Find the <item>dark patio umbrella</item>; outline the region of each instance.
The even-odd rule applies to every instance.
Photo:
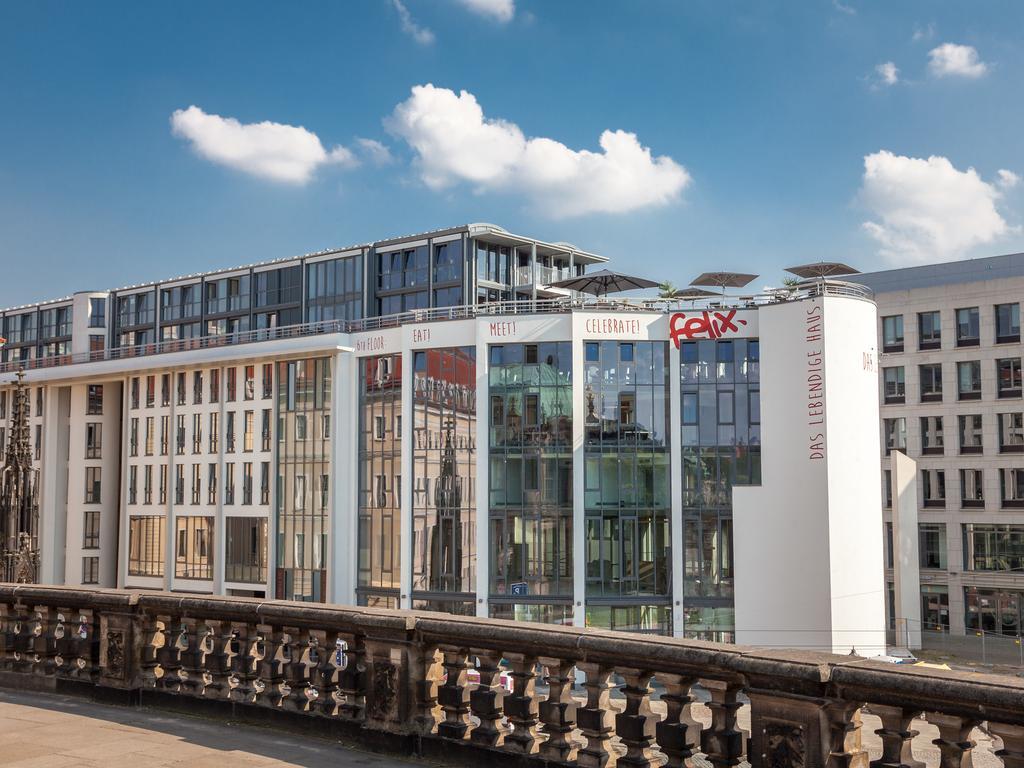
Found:
[[[719,295],[717,293],[700,288],[691,287],[678,290],[673,293],[670,298],[674,299],[693,300],[710,297]]]
[[[745,286],[759,276],[754,274],[738,273],[721,271],[719,272],[709,272],[703,273],[690,283],[694,286],[714,286],[722,289],[723,296],[727,287],[737,288]]]
[[[821,279],[838,276],[855,274],[859,274],[859,270],[842,263],[821,261],[816,263],[801,265],[785,268],[787,272],[805,279],[817,278]]]
[[[587,293],[597,296],[637,289],[657,287],[658,283],[647,279],[625,275],[608,270],[602,270],[549,284],[555,287]]]

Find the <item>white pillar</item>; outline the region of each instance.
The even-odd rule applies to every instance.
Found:
[[[489,488],[489,366],[488,345],[478,322],[476,336],[476,484],[475,511],[476,529],[476,615],[482,617],[489,615]]]
[[[920,569],[918,529],[917,463],[902,452],[893,450],[891,454],[892,510],[893,529],[892,540],[894,571],[894,594],[896,625],[895,646],[913,649],[921,649],[921,631]]]
[[[329,537],[331,544],[331,555],[329,566],[328,602],[355,605],[358,568],[358,428],[358,362],[351,350],[338,351],[333,359],[331,456],[331,473]]]
[[[407,346],[403,338],[401,354],[401,405],[402,433],[400,442],[401,452],[400,464],[401,470],[400,525],[399,555],[400,559],[400,608],[409,610],[412,606],[412,563],[413,551],[412,546],[414,526],[413,511],[413,443],[412,438],[414,421],[413,394],[413,352]]]

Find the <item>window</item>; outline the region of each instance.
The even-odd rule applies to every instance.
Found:
[[[184,372],[178,372],[176,379],[177,384],[176,391],[176,401],[178,405],[185,405],[187,400],[186,385],[186,376]]]
[[[265,452],[271,450],[271,409],[263,409],[261,416],[261,450]],[[328,435],[324,435],[325,439]]]
[[[175,505],[184,505],[184,464],[178,464],[175,468],[176,472],[175,483]]]
[[[217,463],[208,463],[208,499],[207,503],[214,506],[217,502],[217,490],[218,486],[217,477]]]
[[[201,425],[202,421],[202,415],[198,413],[193,414],[192,423],[192,453],[197,454],[201,453],[202,443],[202,429]]]
[[[247,506],[252,506],[253,476],[253,466],[251,462],[243,462],[243,475],[242,480],[243,484],[242,505]]]
[[[904,348],[904,338],[903,315],[882,317],[883,335],[883,352],[902,352]]]
[[[941,364],[928,364],[919,366],[920,381],[920,394],[922,402],[933,402],[942,400],[942,368]]]
[[[90,504],[97,504],[101,503],[101,467],[85,467],[85,503]]]
[[[84,557],[82,560],[83,567],[82,576],[82,584],[99,584],[99,557]]]
[[[976,400],[981,399],[981,365],[980,361],[957,362],[958,394],[958,400]]]
[[[161,443],[160,448],[160,456],[166,456],[169,452],[170,428],[169,416],[161,416],[161,426],[160,439]]]
[[[938,349],[941,345],[941,323],[939,311],[918,313],[919,345],[919,350]]]
[[[1024,526],[1017,525],[984,524],[968,523],[963,526],[964,569],[971,571],[1007,571],[1019,573],[1024,570]]]
[[[262,364],[262,371],[261,379],[262,385],[262,399],[268,399],[272,397],[273,387],[273,364]]]
[[[179,414],[177,417],[176,436],[176,455],[184,455],[185,451],[186,435],[185,422],[185,418],[184,414]]]
[[[83,513],[83,549],[95,549],[100,547],[100,512],[97,510],[90,510]]]
[[[153,417],[147,417],[145,423],[145,456],[152,456],[154,451],[154,426],[155,422]]]
[[[219,413],[213,412],[209,414],[209,453],[216,454],[219,450]]]
[[[932,569],[945,569],[947,561],[946,530],[945,524],[939,523],[920,523],[919,528],[919,562],[921,568]]]
[[[202,371],[193,371],[193,404],[201,404],[203,401],[203,380]]]
[[[88,385],[87,396],[87,402],[86,415],[102,415],[103,411],[103,385]]]
[[[253,400],[255,396],[255,367],[252,365],[247,365],[244,369],[244,400]]]
[[[192,466],[191,502],[192,505],[196,505],[200,504],[201,494],[201,465],[195,462]]]
[[[139,377],[133,377],[130,382],[130,409],[139,409],[140,385]]]
[[[227,368],[227,384],[226,401],[233,402],[236,400],[236,385],[237,369],[233,367]]]
[[[1024,469],[1014,468],[1004,468],[1000,470],[1001,502],[1003,507],[1012,508],[1024,507]]]
[[[982,469],[960,469],[961,497],[961,506],[964,508],[984,508],[983,476]]]
[[[150,375],[146,377],[145,407],[150,408],[155,405],[156,384],[155,386],[156,379],[154,375]]]
[[[258,584],[265,584],[267,576],[267,522],[266,518],[246,517],[230,517],[225,519],[226,538],[225,555],[225,581]]]
[[[945,483],[944,470],[926,469],[922,469],[921,473],[923,488],[923,498],[925,507],[945,507]]]
[[[959,438],[959,449],[961,454],[983,453],[983,434],[982,430],[983,420],[982,415],[978,414],[958,416]]]
[[[998,414],[999,422],[1000,453],[1015,453],[1024,452],[1024,413],[1018,412],[1012,412]]]
[[[1019,303],[995,304],[996,334],[996,343],[1020,342],[1020,328]]]
[[[144,468],[144,505],[152,505],[152,493],[153,465],[146,465]]]
[[[211,369],[209,378],[210,390],[209,403],[215,403],[219,402],[220,378],[220,369]]]
[[[887,367],[883,369],[884,391],[884,399],[885,403],[890,404],[896,403],[901,404],[905,402],[905,375],[903,366],[896,367]]]
[[[902,417],[897,418],[884,419],[884,435],[885,455],[889,455],[893,449],[906,452],[906,419]]]
[[[102,298],[89,298],[89,328],[103,328],[106,324],[105,313],[106,303],[106,299]]]
[[[252,452],[254,448],[254,412],[250,410],[244,411],[243,452]]]
[[[976,346],[980,343],[979,320],[979,307],[976,307],[956,309],[956,343],[958,347],[972,346]]]
[[[175,519],[176,538],[175,565],[175,577],[208,580],[212,578],[213,564],[213,517],[186,516]]]
[[[225,464],[225,490],[224,503],[227,505],[234,505],[235,499],[234,462]]]
[[[939,416],[931,417],[920,417],[920,423],[922,438],[922,453],[926,455],[940,455],[944,453],[943,425],[943,417]]]
[[[164,408],[170,405],[171,397],[171,393],[170,374],[161,374],[161,404]]]
[[[226,412],[226,418],[227,416],[225,434],[226,452],[231,453],[235,452],[235,416],[234,412]]]
[[[892,485],[891,470],[884,470],[883,473],[884,495],[884,504],[886,508],[891,508],[892,504]]]
[[[164,572],[164,518],[160,516],[129,517],[128,575],[137,576],[162,576]]]
[[[270,466],[269,462],[262,462],[260,466],[260,504],[265,505],[269,504],[270,485]]]
[[[999,398],[1021,398],[1022,377],[1020,357],[996,360],[997,372],[997,393]]]
[[[167,502],[168,478],[168,468],[165,464],[160,466],[159,485],[159,504],[164,506]]]
[[[86,436],[85,459],[97,459],[101,458],[102,446],[102,423],[90,422],[86,424]]]
[[[133,505],[137,503],[137,472],[138,468],[135,464],[129,467],[128,492],[128,503]]]

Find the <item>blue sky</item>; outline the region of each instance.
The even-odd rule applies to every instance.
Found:
[[[553,240],[566,240],[611,257],[617,268],[683,285],[700,271],[724,267],[764,274],[758,285],[778,284],[784,265],[819,259],[845,260],[864,270],[1023,250],[1024,165],[1021,36],[1024,5],[1017,2],[727,2],[495,0],[355,0],[329,3],[3,3],[0,13],[0,306],[478,221]],[[616,147],[601,149],[605,130]]]

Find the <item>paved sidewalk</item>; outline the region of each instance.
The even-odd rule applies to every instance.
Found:
[[[160,711],[102,705],[80,698],[41,693],[22,693],[6,689],[0,690],[0,766],[7,768],[156,768],[175,766],[183,768],[273,768],[281,766],[305,766],[311,768],[381,768],[423,766],[428,764],[362,752],[327,741],[290,733],[169,714]]]

